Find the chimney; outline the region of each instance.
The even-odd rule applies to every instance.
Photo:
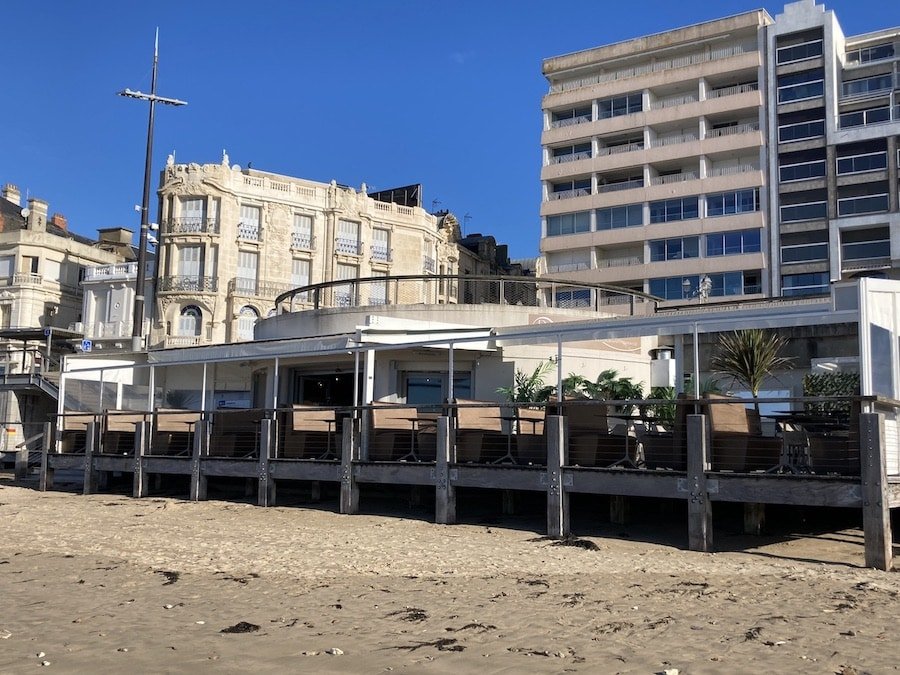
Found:
[[[63,230],[67,230],[67,218],[62,214],[58,213],[54,213],[50,220],[51,223],[57,227]]]
[[[48,202],[35,198],[28,199],[28,206],[30,211],[27,220],[27,229],[35,231],[45,231],[48,211]]]
[[[10,183],[3,185],[2,192],[2,198],[18,206],[21,204],[21,194],[18,187]]]

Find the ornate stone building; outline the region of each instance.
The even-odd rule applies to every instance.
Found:
[[[335,183],[321,183],[233,166],[225,154],[220,164],[176,164],[171,157],[162,173],[160,189],[160,218],[156,312],[151,331],[150,347],[180,346],[252,340],[255,322],[273,312],[275,297],[289,289],[333,280],[402,275],[459,274],[461,256],[467,259],[477,254],[457,243],[462,239],[457,219],[448,213],[430,214],[419,206],[389,201],[385,193],[370,196],[364,183],[359,190]],[[332,297],[303,296],[299,301],[340,306],[345,299],[341,287],[328,290]],[[388,304],[387,283],[367,285],[373,295],[384,289],[383,303]]]

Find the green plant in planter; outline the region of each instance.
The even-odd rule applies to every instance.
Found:
[[[512,387],[500,387],[496,391],[505,396],[508,402],[515,403],[532,403],[547,402],[555,390],[555,386],[545,384],[545,378],[554,367],[554,363],[548,360],[540,362],[533,372],[529,374],[516,368]]]
[[[860,378],[859,373],[847,372],[834,372],[830,373],[815,374],[809,373],[804,376],[803,383],[804,396],[813,397],[843,397],[847,398],[860,395]],[[820,414],[833,412],[849,416],[851,403],[847,400],[833,401],[809,402],[804,405],[808,412]]]
[[[572,373],[563,381],[563,391],[568,395],[578,398],[590,400],[620,400],[641,399],[643,395],[643,383],[634,383],[631,378],[618,376],[618,372],[612,369],[608,369],[601,372],[596,379],[592,381],[580,375]],[[634,405],[626,405],[622,407],[622,413],[629,414],[633,411]]]
[[[758,393],[766,378],[772,376],[775,371],[790,369],[792,365],[790,358],[780,356],[779,352],[787,345],[788,340],[782,336],[770,333],[766,330],[753,328],[720,335],[716,352],[712,359],[711,366],[719,372],[746,386],[753,398],[755,410],[759,413]]]

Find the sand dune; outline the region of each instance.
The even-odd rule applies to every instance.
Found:
[[[857,531],[771,542],[740,552],[697,554],[663,544],[600,536],[584,538],[597,547],[559,546],[525,528],[472,525],[441,526],[405,517],[343,516],[328,511],[295,507],[263,509],[243,504],[43,493],[7,484],[0,486],[0,598],[0,673],[19,673],[42,665],[61,672],[313,672],[508,673],[531,672],[716,673],[727,672],[876,673],[896,671],[900,656],[893,629],[900,590],[899,575],[862,569],[862,535]]]

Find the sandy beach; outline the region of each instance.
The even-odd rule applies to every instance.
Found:
[[[717,536],[720,553],[702,554],[681,550],[683,533],[666,536],[664,527],[643,537],[639,527],[599,525],[573,545],[561,546],[540,536],[540,523],[499,515],[495,522],[439,526],[420,518],[369,515],[343,516],[321,507],[260,508],[239,503],[41,492],[0,481],[0,598],[0,673],[21,673],[42,666],[59,672],[312,672],[507,673],[532,672],[655,673],[673,669],[683,673],[763,672],[860,674],[897,671],[900,654],[895,635],[900,575],[862,569],[862,533],[854,528],[812,536],[742,539],[737,534]]]

